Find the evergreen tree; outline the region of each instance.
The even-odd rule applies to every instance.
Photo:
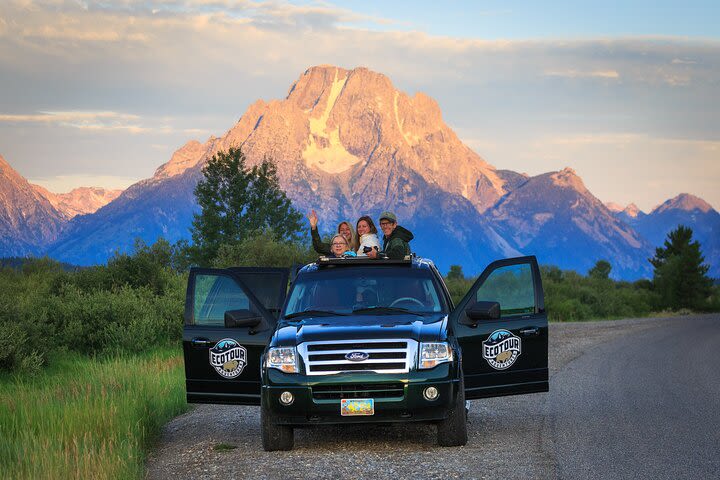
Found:
[[[707,276],[709,266],[703,264],[704,260],[700,250],[700,244],[696,241],[692,241],[692,229],[681,225],[669,233],[663,247],[656,248],[655,256],[650,261],[654,267],[654,277],[653,282],[656,290],[660,295],[662,306],[675,309],[682,308],[703,308],[710,293],[713,281]]]
[[[600,279],[608,279],[612,268],[611,264],[605,260],[600,260],[596,262],[594,267],[589,270],[588,274],[591,278]]]
[[[294,208],[279,184],[275,165],[266,159],[258,165],[248,168],[244,154],[237,148],[231,148],[226,152],[218,152],[203,169],[204,178],[197,185],[194,192],[202,212],[194,216],[192,231],[193,244],[191,255],[195,263],[201,265],[210,265],[222,244],[238,244],[250,236],[266,233],[274,241],[291,243],[298,240],[302,229],[302,215]]]
[[[462,271],[462,266],[458,265],[451,265],[448,274],[447,273],[447,278],[451,280],[463,280],[466,278],[465,277]]]

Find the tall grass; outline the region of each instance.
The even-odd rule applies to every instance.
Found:
[[[145,452],[165,422],[187,409],[184,394],[184,374],[179,350],[160,349],[141,356],[123,356],[99,360],[71,353],[53,355],[49,367],[36,376],[0,375],[0,478],[76,478],[81,479],[143,478]]]

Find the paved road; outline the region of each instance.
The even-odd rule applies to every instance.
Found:
[[[159,445],[148,461],[148,479],[232,478],[569,478],[719,478],[720,408],[720,315],[550,325],[550,393],[490,399],[470,402],[468,445],[460,448],[437,448],[434,427],[419,425],[319,427],[297,431],[294,451],[269,453],[261,450],[258,408],[252,407],[200,406],[167,425]],[[230,450],[217,449],[220,444],[236,447]]]
[[[554,377],[548,402],[546,416],[550,421],[547,433],[554,438],[558,473],[561,478],[716,478],[720,478],[720,318],[716,317],[678,319],[641,333],[629,333],[597,347],[566,366]]]

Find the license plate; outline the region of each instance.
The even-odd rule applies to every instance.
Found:
[[[374,415],[374,399],[341,399],[341,416],[363,416]]]

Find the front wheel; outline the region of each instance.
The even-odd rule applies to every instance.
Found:
[[[278,425],[274,423],[274,417],[267,407],[264,398],[261,401],[261,419],[262,439],[263,449],[266,451],[287,451],[292,450],[294,443],[294,432],[292,427],[284,425]]]
[[[450,409],[446,418],[438,423],[437,430],[437,437],[438,445],[446,447],[457,446],[464,446],[467,442],[467,421],[463,378],[462,375],[458,385],[458,391],[456,395],[455,401]]]

